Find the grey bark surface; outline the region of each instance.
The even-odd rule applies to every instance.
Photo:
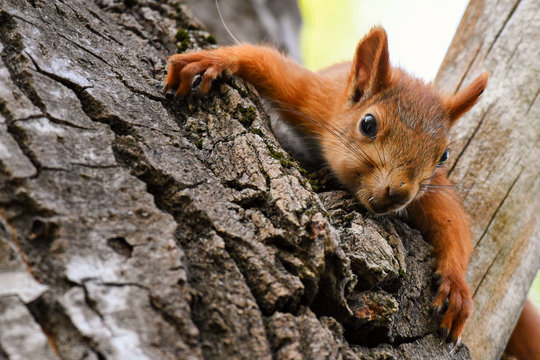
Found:
[[[481,1],[471,0],[436,80],[440,87],[452,92],[465,85],[483,71],[490,71],[489,82],[480,102],[455,127],[453,150],[454,158],[451,179],[458,185],[467,210],[470,215],[475,247],[468,273],[468,280],[474,294],[475,308],[472,319],[465,331],[464,340],[470,348],[474,359],[498,359],[516,323],[531,284],[540,266],[540,104],[538,97],[540,90],[540,2],[532,0]]]
[[[251,86],[234,77],[215,84],[209,96],[192,95],[176,102],[161,94],[167,59],[179,46],[194,49],[207,46],[211,39],[174,1],[1,1],[0,7],[0,359],[470,359],[466,345],[452,350],[437,334],[438,317],[431,313],[433,260],[431,246],[399,219],[368,216],[345,191],[315,193],[302,171],[281,148],[272,135],[258,96]]]

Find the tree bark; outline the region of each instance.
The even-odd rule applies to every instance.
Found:
[[[417,232],[395,218],[374,218],[365,213],[347,193],[339,191],[316,193],[301,169],[277,143],[268,126],[268,118],[253,87],[234,77],[215,84],[209,96],[192,95],[176,102],[160,93],[167,59],[174,51],[210,46],[212,39],[175,1],[68,1],[12,0],[0,2],[0,359],[347,359],[470,359],[466,345],[453,350],[437,335],[438,317],[431,313],[433,252]]]
[[[458,90],[484,71],[490,71],[490,80],[479,104],[460,121],[454,132],[455,142],[452,146],[454,157],[451,178],[459,187],[466,207],[471,217],[475,248],[468,274],[468,280],[474,293],[475,311],[463,337],[475,359],[499,359],[520,313],[529,288],[540,266],[540,161],[540,108],[538,97],[540,90],[540,2],[532,0],[514,1],[471,0],[435,82],[449,92]]]

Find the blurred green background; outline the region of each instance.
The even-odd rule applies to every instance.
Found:
[[[447,50],[467,4],[467,0],[375,0],[368,1],[352,0],[299,0],[304,23],[301,36],[303,57],[304,64],[312,70],[317,70],[337,62],[351,60],[358,40],[374,25],[381,25],[386,29],[389,39],[389,49],[392,63],[402,67],[427,81],[433,80]],[[529,294],[530,298],[540,311],[540,271]]]
[[[402,66],[407,70],[427,80],[433,79],[451,41],[466,6],[466,0],[409,0],[405,1],[393,0],[362,1],[358,0],[299,0],[304,23],[301,37],[304,64],[310,68],[316,70],[334,63],[351,59],[357,42],[374,25],[382,25],[388,33],[390,54],[393,64]]]

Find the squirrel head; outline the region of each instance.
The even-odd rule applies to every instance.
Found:
[[[427,185],[448,157],[448,132],[455,121],[475,104],[487,84],[488,74],[484,73],[474,80],[470,85],[453,95],[441,95],[430,85],[390,65],[386,32],[381,28],[375,27],[358,44],[348,80],[347,88],[338,110],[330,121],[331,127],[325,130],[331,133],[323,135],[321,144],[325,157],[337,176],[353,193],[365,207],[375,213],[382,214],[400,210],[422,194],[422,185]]]

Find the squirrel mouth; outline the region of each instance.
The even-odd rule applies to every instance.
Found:
[[[395,207],[396,206],[389,205],[381,206],[372,204],[371,206],[371,210],[377,215],[383,215],[391,213],[398,210],[400,209]]]
[[[395,203],[381,204],[377,203],[370,199],[372,201],[368,201],[369,205],[367,210],[371,210],[374,214],[379,215],[383,215],[398,212],[403,209],[408,205],[408,202],[404,203],[397,204]]]

